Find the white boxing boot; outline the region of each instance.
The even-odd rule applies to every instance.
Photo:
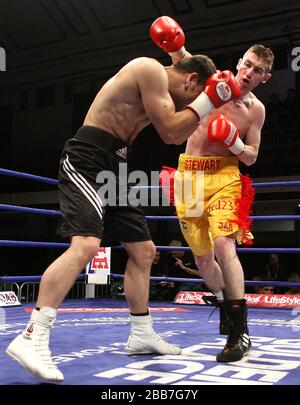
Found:
[[[49,349],[49,344],[50,332],[56,318],[56,310],[49,307],[41,307],[39,311],[34,309],[26,328],[23,333],[19,335],[11,342],[7,348],[6,353],[21,364],[24,368],[33,374],[46,380],[57,382],[60,382],[64,380],[64,376],[59,370],[53,362],[51,358],[51,353]]]
[[[178,346],[168,343],[161,338],[154,330],[152,326],[152,320],[150,315],[145,315],[140,316],[130,315],[131,325],[131,333],[127,342],[126,349],[127,353],[132,355],[143,354],[149,354],[153,353],[158,354],[178,355],[181,354],[181,350]]]

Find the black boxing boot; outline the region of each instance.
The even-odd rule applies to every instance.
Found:
[[[232,300],[224,301],[224,305],[225,311],[230,321],[229,328],[229,333],[226,344],[223,350],[218,354],[216,358],[218,362],[233,362],[241,360],[245,355],[247,355],[251,348],[251,344],[247,322],[247,306],[245,298],[240,300]]]
[[[220,318],[219,325],[219,333],[222,335],[229,335],[230,327],[229,329],[230,323],[230,321],[226,313],[226,309],[225,306],[224,301],[218,301],[217,297],[214,295],[208,295],[206,296],[202,296],[202,299],[206,305],[210,305],[216,307],[214,308],[219,308],[219,314]]]
[[[219,333],[222,335],[229,335],[230,331],[230,326],[231,322],[229,317],[226,312],[226,300],[222,302],[221,302],[219,306],[220,306],[219,313],[220,317],[219,328]]]

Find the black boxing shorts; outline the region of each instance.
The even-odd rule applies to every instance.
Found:
[[[83,126],[77,132],[74,137],[66,142],[60,162],[59,175],[59,192],[60,206],[63,216],[61,229],[63,237],[68,238],[75,236],[93,236],[102,240],[101,246],[109,245],[118,242],[135,242],[151,240],[147,222],[141,207],[132,206],[129,202],[125,206],[119,203],[119,163],[126,163],[128,145],[111,134],[97,128],[89,126]],[[109,205],[109,198],[105,203],[100,194],[99,173],[111,173],[114,179],[111,183],[112,190],[116,195],[113,204]]]

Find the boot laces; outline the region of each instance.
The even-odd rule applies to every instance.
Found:
[[[225,347],[227,349],[229,349],[235,347],[238,343],[240,336],[238,335],[229,335],[227,339],[227,341]]]
[[[38,356],[41,360],[43,364],[44,365],[48,368],[57,368],[53,362],[51,356],[51,352],[49,349],[49,329],[44,327],[38,332],[38,334],[34,345]]]
[[[209,316],[208,319],[210,319],[210,318],[216,310],[216,309],[220,307],[220,303],[214,295],[212,296],[205,296],[205,294],[202,298],[203,302],[207,305],[209,306],[213,306],[214,307]]]
[[[155,341],[161,344],[171,348],[175,346],[169,343],[163,339],[153,330],[151,334],[151,337],[153,337]]]
[[[220,305],[216,306],[215,305],[209,316],[208,319],[210,319],[210,318],[216,310]]]

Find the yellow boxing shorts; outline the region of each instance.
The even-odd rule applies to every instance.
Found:
[[[238,243],[248,243],[253,237],[249,230],[251,222],[248,217],[251,212],[251,208],[254,196],[254,192],[249,178],[240,174],[238,166],[238,160],[235,156],[225,157],[220,156],[212,157],[203,157],[180,154],[179,162],[174,181],[174,196],[176,209],[181,229],[186,241],[195,255],[202,256],[213,249],[215,238],[221,236],[229,236],[237,239]]]

